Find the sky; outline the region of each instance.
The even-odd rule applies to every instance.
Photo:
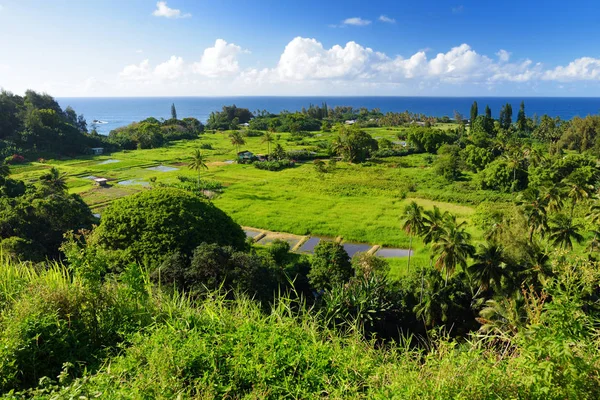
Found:
[[[0,0],[0,87],[18,94],[30,89],[46,92],[57,97],[130,96],[336,95],[341,96],[600,96],[600,26],[597,22],[600,6],[599,1],[452,0],[407,1],[303,0],[166,0]]]

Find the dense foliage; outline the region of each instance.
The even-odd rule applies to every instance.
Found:
[[[92,223],[96,220],[87,206],[78,195],[67,193],[64,181],[64,177],[60,175],[56,169],[52,169],[42,177],[41,183],[37,185],[26,185],[22,182],[7,178],[1,173],[2,168],[8,172],[8,168],[0,163],[0,251],[16,259],[35,261],[41,261],[47,258],[58,258],[60,254],[59,248],[63,240],[63,236],[67,231],[92,228]]]
[[[108,249],[128,251],[139,260],[147,259],[158,260],[173,252],[179,251],[185,254],[191,254],[194,249],[203,242],[212,243],[242,249],[245,244],[245,235],[239,226],[228,216],[212,204],[188,192],[176,189],[158,188],[150,191],[145,191],[129,197],[117,200],[103,213],[101,223],[96,232],[95,239],[98,244]]]
[[[89,135],[86,121],[82,115],[78,115],[70,106],[63,110],[57,102],[51,96],[28,90],[23,97],[4,91],[0,91],[0,161],[17,154],[18,155],[30,154],[35,155],[46,153],[64,156],[70,156],[88,154],[91,147],[103,147],[106,143],[103,137],[93,133]]]
[[[124,149],[144,149],[161,147],[165,144],[171,141],[185,139],[196,139],[204,130],[204,125],[196,119],[191,117],[180,120],[173,118],[162,122],[154,118],[149,118],[143,121],[133,123],[129,125],[111,131],[109,135],[109,140]]]

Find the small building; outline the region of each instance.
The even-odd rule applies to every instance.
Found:
[[[105,178],[95,178],[94,180],[94,184],[97,186],[106,187],[108,183],[108,180]]]
[[[98,148],[91,148],[92,154],[95,155],[102,155],[104,149],[100,147],[96,147]]]
[[[356,120],[346,120],[345,123],[347,125],[352,125],[356,123]]]
[[[246,150],[242,151],[237,153],[238,159],[245,160],[251,160],[254,156],[255,155],[251,152]]]
[[[245,127],[249,127],[250,124],[246,122],[246,123],[239,124],[242,126]]]

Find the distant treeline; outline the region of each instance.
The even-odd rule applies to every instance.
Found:
[[[0,91],[0,160],[23,154],[43,155],[47,153],[59,155],[72,155],[85,154],[92,147],[104,147],[106,140],[98,134],[88,133],[87,124],[82,114],[78,115],[70,106],[63,110],[54,98],[46,94],[40,94],[30,90],[22,97],[6,91]]]

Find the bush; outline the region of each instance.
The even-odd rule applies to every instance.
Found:
[[[332,287],[346,283],[354,275],[354,271],[348,255],[342,245],[336,242],[322,241],[315,247],[315,251],[311,265],[311,269],[308,275],[309,281],[311,285],[314,289],[321,290],[331,289]]]
[[[259,130],[247,129],[249,130],[242,130],[242,136],[249,137],[260,137],[264,136],[264,132],[263,132]]]
[[[147,257],[152,260],[158,260],[168,254],[178,251],[190,255],[194,249],[203,242],[217,244],[241,249],[245,247],[245,235],[240,226],[222,211],[210,203],[179,189],[156,188],[117,200],[105,211],[95,236],[96,242],[109,249],[129,250],[141,260]]]
[[[275,171],[279,171],[287,168],[291,168],[295,166],[294,162],[288,159],[281,159],[283,160],[267,161],[256,161],[252,164],[257,168],[262,170]]]

